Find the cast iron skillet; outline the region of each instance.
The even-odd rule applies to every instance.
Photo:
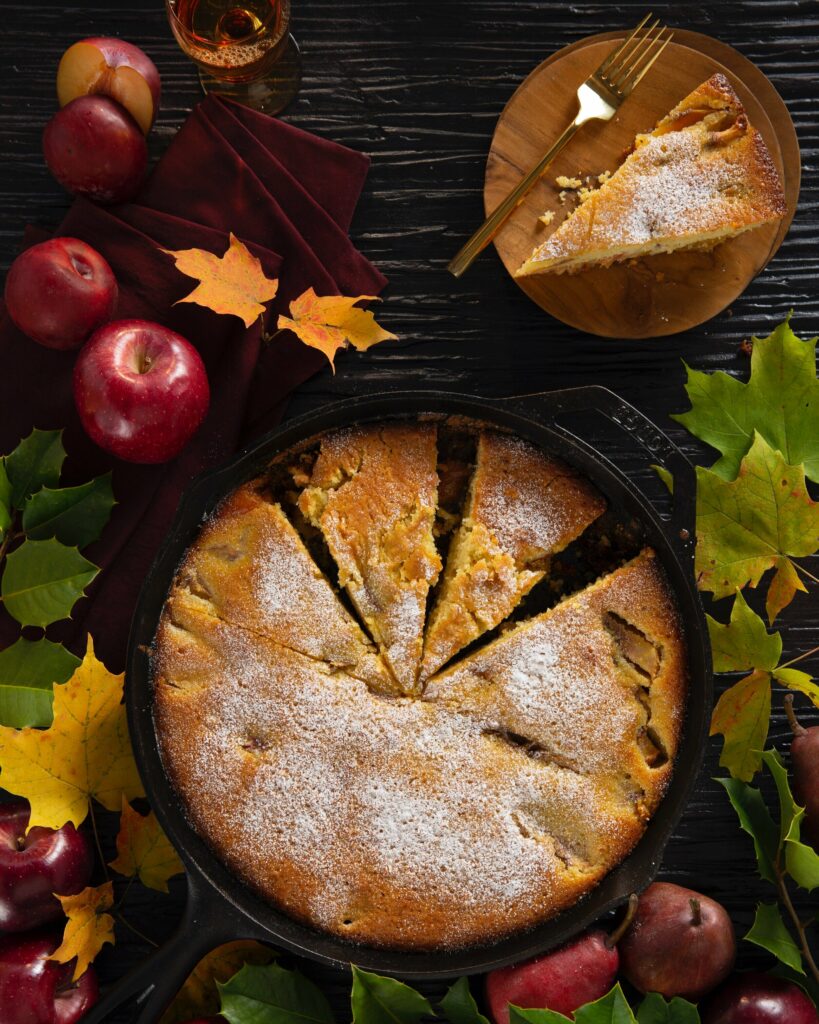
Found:
[[[148,799],[187,868],[188,900],[183,922],[167,943],[109,993],[86,1019],[87,1024],[99,1024],[114,1008],[126,1004],[139,1009],[138,1024],[154,1024],[197,961],[218,944],[239,938],[265,940],[290,952],[347,970],[351,961],[365,968],[412,979],[444,978],[487,971],[537,954],[564,941],[650,883],[659,868],[664,848],[688,800],[701,765],[712,698],[711,664],[706,625],[694,582],[693,563],[694,475],[689,461],[651,421],[611,392],[598,386],[498,400],[427,391],[380,394],[343,401],[284,424],[220,469],[198,478],[185,494],[172,527],[144,585],[132,622],[127,665],[126,704],[135,756]],[[422,413],[461,415],[507,428],[577,467],[593,481],[616,508],[642,522],[647,542],[657,550],[678,600],[685,630],[690,666],[690,689],[684,733],[669,791],[634,851],[582,901],[543,925],[487,946],[442,952],[398,952],[355,945],[310,929],[276,910],[230,874],[187,823],[178,798],[164,772],[159,756],[152,715],[152,688],[149,652],[161,610],[176,568],[207,514],[236,486],[261,472],[272,457],[325,430],[372,420],[412,416]],[[637,488],[604,456],[557,421],[562,414],[595,410],[606,418],[610,434],[615,427],[627,433],[674,475],[676,485],[671,518],[666,522]]]

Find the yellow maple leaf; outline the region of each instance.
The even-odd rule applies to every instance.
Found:
[[[78,894],[70,896],[58,896],[67,919],[61,944],[49,958],[63,964],[77,958],[72,980],[78,980],[106,943],[115,944],[114,919],[107,911],[113,907],[113,884],[109,881],[98,887],[87,887]]]
[[[195,303],[211,309],[217,313],[237,315],[249,328],[265,311],[264,303],[274,298],[278,290],[278,279],[270,279],[265,276],[260,262],[237,237],[230,233],[229,247],[221,257],[205,250],[194,248],[178,251],[161,249],[175,259],[176,268],[182,273],[201,282],[188,296],[177,301]]]
[[[292,319],[283,315],[278,316],[277,326],[279,330],[290,329],[306,344],[324,352],[334,369],[334,358],[337,351],[349,344],[361,351],[365,351],[373,345],[385,340],[396,340],[397,336],[383,329],[376,322],[372,313],[355,305],[360,302],[378,300],[373,296],[348,297],[335,295],[318,297],[312,287],[290,303],[290,312]]]
[[[120,874],[127,876],[137,876],[144,885],[162,892],[168,892],[167,882],[169,878],[184,871],[183,865],[152,811],[145,816],[136,811],[123,795],[120,827],[116,842],[118,857],[108,865]]]
[[[0,727],[0,783],[9,792],[27,798],[31,806],[30,827],[39,826],[58,828],[70,821],[77,827],[86,818],[92,796],[108,810],[119,810],[123,793],[129,800],[144,794],[133,757],[122,700],[124,675],[113,675],[95,658],[92,639],[89,635],[85,658],[66,683],[54,686],[53,722],[49,729]]]
[[[218,947],[201,960],[188,977],[169,1008],[162,1017],[160,1024],[175,1024],[195,1018],[217,1014],[221,1008],[216,982],[224,983],[247,963],[258,965],[270,963],[277,956],[273,950],[257,942],[248,940],[238,940]]]

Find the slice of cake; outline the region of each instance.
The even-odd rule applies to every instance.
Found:
[[[550,556],[562,550],[605,510],[605,501],[594,487],[563,462],[547,456],[520,438],[485,431],[479,436],[475,466],[461,521],[451,545],[441,585],[427,628],[422,666],[422,679],[431,675],[467,645],[502,622],[548,570]]]
[[[647,551],[541,615],[517,624],[496,640],[431,679],[423,697],[485,723],[508,742],[519,744],[550,762],[591,777],[622,776],[641,793],[648,814],[656,807],[669,777],[681,727],[686,683],[685,653],[681,625],[668,581],[652,550]]]
[[[393,679],[367,637],[338,599],[279,504],[266,500],[257,481],[243,486],[222,503],[204,527],[179,570],[171,595],[185,591],[190,601],[200,601],[208,613],[259,634],[311,658],[319,660],[359,678],[383,693],[396,690]]]
[[[403,691],[410,694],[416,689],[422,651],[423,633],[428,592],[438,578],[441,566],[433,535],[437,501],[437,450],[435,426],[394,423],[340,431],[324,438],[309,483],[300,496],[299,508],[309,522],[319,528],[339,569],[339,585],[345,588]]]
[[[745,231],[780,219],[787,212],[782,185],[764,140],[751,124],[736,93],[723,75],[717,73],[678,104],[651,133],[636,136],[633,152],[607,181],[567,217],[516,273],[518,277],[545,272],[562,273],[608,265],[631,258],[689,248],[706,249]]]

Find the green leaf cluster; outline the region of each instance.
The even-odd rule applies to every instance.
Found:
[[[276,963],[265,966],[246,965],[226,983],[218,985],[221,1001],[221,1015],[231,1024],[335,1024],[331,1010],[321,991],[299,972],[286,970]],[[413,988],[395,979],[378,975],[353,966],[351,1000],[353,1024],[420,1024],[423,1018],[441,1017],[453,1024],[490,1024],[479,1010],[466,978],[457,979],[440,1001],[440,1015],[436,1013],[429,1001]],[[699,1024],[700,1018],[695,1006],[678,997],[668,1002],[659,994],[650,994],[643,1001],[635,1015],[618,984],[602,998],[575,1011],[575,1024]],[[510,1024],[566,1024],[570,1018],[549,1009],[526,1009],[510,1006]]]
[[[9,454],[0,458],[0,599],[7,613],[23,626],[42,628],[70,616],[72,608],[98,573],[98,567],[82,555],[79,550],[98,538],[115,504],[110,473],[78,486],[60,488],[59,483],[66,454],[61,431],[34,430]],[[48,727],[51,723],[52,687],[68,680],[79,661],[62,646],[43,637],[34,641],[22,638],[0,654],[0,724],[20,728],[28,726]]]
[[[717,779],[725,788],[738,817],[741,828],[752,838],[760,877],[776,887],[778,896],[790,913],[792,906],[789,890],[789,882],[811,893],[819,887],[819,855],[812,847],[802,843],[800,833],[806,810],[796,803],[791,790],[787,771],[778,752],[774,749],[763,752],[761,758],[772,778],[777,792],[779,811],[778,823],[772,816],[758,788],[738,779]],[[795,978],[816,999],[819,991],[810,991],[816,986],[806,978],[802,946],[793,933],[803,926],[791,913],[791,925],[787,924],[779,904],[762,902],[758,905],[753,926],[743,938],[773,954],[789,978]]]

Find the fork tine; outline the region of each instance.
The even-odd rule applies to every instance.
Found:
[[[598,68],[596,73],[602,75],[605,71],[615,60],[619,59],[623,52],[652,16],[652,12],[648,12],[645,16],[626,39],[614,50],[608,56],[601,64]]]
[[[649,28],[644,32],[630,52],[619,63],[617,67],[608,73],[606,77],[610,85],[619,89],[619,83],[626,79],[630,70],[634,68],[648,48],[650,48],[656,38],[655,31],[660,23],[660,19],[658,17]],[[660,35],[664,29],[660,27]]]
[[[671,31],[664,40],[662,30],[642,55],[639,61],[635,62],[629,69],[625,77],[618,86],[625,94],[630,93],[661,54],[673,37],[673,33]],[[652,52],[659,43],[659,48],[653,54]]]

